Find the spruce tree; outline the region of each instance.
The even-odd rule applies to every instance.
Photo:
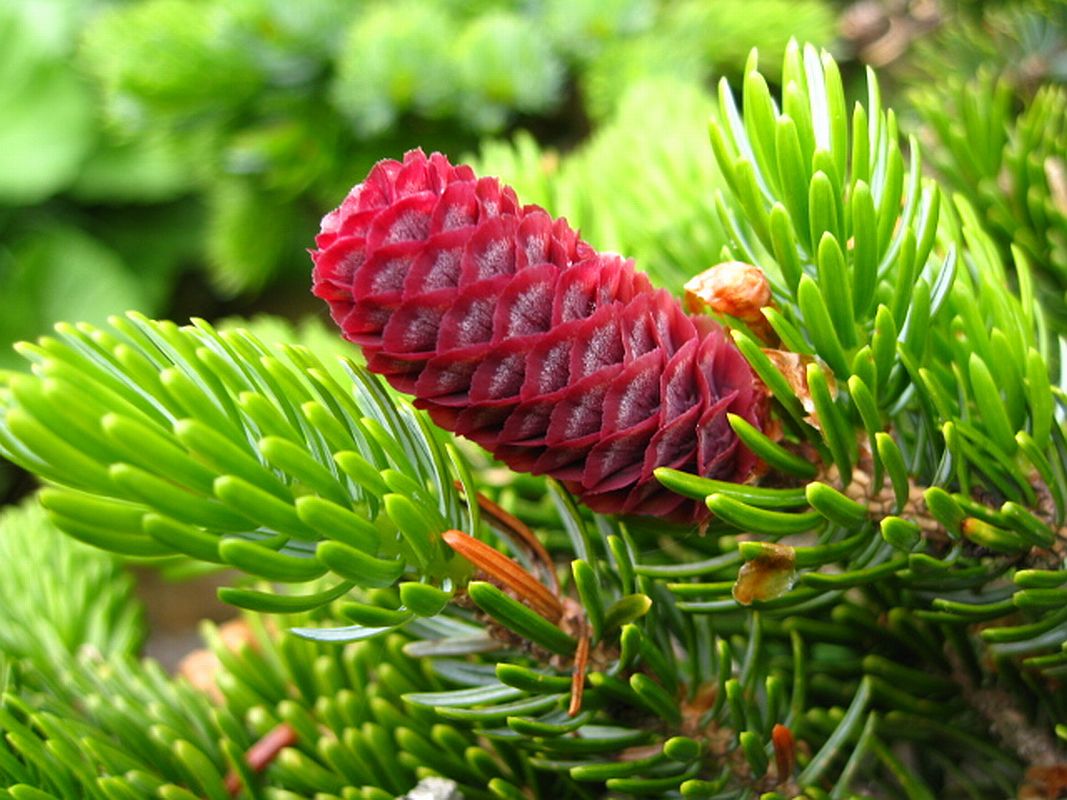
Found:
[[[0,798],[390,798],[432,774],[455,780],[465,798],[882,798],[1058,797],[1065,785],[1067,725],[1067,450],[1063,344],[1034,294],[1036,250],[1023,243],[1006,260],[967,196],[950,194],[924,174],[919,142],[902,138],[870,72],[866,100],[849,111],[835,60],[811,47],[790,46],[784,57],[781,97],[773,97],[752,55],[737,98],[724,82],[710,144],[730,192],[708,204],[729,238],[720,265],[690,281],[684,301],[658,291],[624,258],[596,252],[566,223],[440,156],[383,162],[324,223],[315,254],[315,286],[355,347],[339,363],[298,344],[270,347],[251,332],[125,316],[103,327],[69,323],[21,351],[32,370],[4,373],[0,390],[0,453],[43,479],[39,500],[52,524],[72,537],[128,558],[219,565],[245,574],[219,596],[246,612],[238,643],[204,628],[216,658],[206,694],[129,655],[137,633],[129,616],[100,613],[118,653],[94,652],[76,631],[53,648],[51,672],[37,675],[17,650],[5,657],[0,708]]]

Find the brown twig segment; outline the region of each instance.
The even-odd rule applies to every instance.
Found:
[[[776,724],[772,730],[772,739],[775,755],[778,783],[780,785],[788,782],[791,778],[796,765],[796,748],[795,741],[790,729],[782,724]]]
[[[557,623],[563,615],[562,605],[557,597],[533,576],[512,559],[504,555],[489,545],[467,534],[457,530],[449,530],[442,534],[442,539],[455,551],[464,557],[488,575],[516,593],[521,599],[526,600],[535,611],[553,623]]]
[[[568,709],[568,716],[575,717],[580,713],[584,694],[585,679],[589,660],[590,640],[587,626],[582,622],[572,675],[570,701]]]
[[[558,596],[562,592],[554,563],[546,549],[530,528],[523,522],[481,493],[476,493],[476,500],[481,510],[491,521],[494,527],[508,534],[512,535],[526,546],[542,564],[549,578],[552,582],[554,593]],[[461,481],[456,480],[455,484],[456,488],[462,491],[464,487]]]
[[[289,724],[283,722],[273,728],[250,747],[245,756],[246,762],[253,772],[259,773],[266,769],[282,749],[294,745],[298,739],[296,732]],[[225,779],[225,787],[230,796],[237,797],[242,789],[241,779],[236,770],[230,770]]]

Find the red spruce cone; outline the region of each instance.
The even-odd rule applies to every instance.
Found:
[[[512,189],[491,178],[476,178],[469,166],[452,166],[445,156],[415,150],[400,161],[382,160],[323,222],[313,257],[314,294],[327,301],[345,337],[363,348],[369,368],[415,399],[439,426],[476,441],[514,469],[556,477],[592,509],[602,512],[652,514],[699,521],[708,515],[704,505],[664,490],[652,475],[656,467],[667,466],[729,481],[744,481],[757,461],[739,442],[725,418],[728,411],[761,425],[767,394],[722,328],[708,317],[689,317],[666,290],[656,290],[628,259],[596,252],[562,219],[554,220],[538,205],[520,206]]]

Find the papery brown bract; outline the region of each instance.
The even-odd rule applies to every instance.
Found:
[[[521,206],[512,190],[492,178],[476,178],[469,166],[452,166],[443,155],[409,151],[402,162],[383,160],[324,221],[313,252],[314,294],[326,300],[345,337],[362,347],[370,369],[415,398],[439,426],[476,441],[514,469],[554,476],[591,508],[600,512],[652,514],[699,521],[708,515],[704,505],[661,488],[652,473],[663,465],[729,481],[743,481],[752,473],[756,458],[740,444],[726,420],[729,411],[760,427],[765,413],[766,392],[723,329],[707,317],[689,317],[668,291],[655,289],[628,259],[596,252],[562,219],[554,220],[538,206]]]

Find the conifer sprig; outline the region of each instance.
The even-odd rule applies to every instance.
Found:
[[[467,467],[425,420],[394,400],[362,369],[349,365],[350,389],[308,351],[294,346],[274,353],[245,331],[217,332],[202,321],[183,328],[134,316],[114,320],[112,329],[60,325],[57,336],[23,348],[37,375],[8,374],[4,387],[4,454],[32,468],[52,484],[40,497],[56,524],[78,539],[131,556],[155,558],[176,554],[236,568],[271,581],[302,583],[330,574],[330,585],[302,598],[234,588],[224,594],[230,602],[265,612],[321,606],[354,587],[390,587],[405,574],[430,581],[421,591],[450,593],[467,572],[440,542],[439,533],[454,528],[480,533],[454,484],[457,479],[473,494]]]
[[[744,604],[790,617],[849,619],[854,611],[843,592],[855,592],[909,626],[931,643],[948,636],[950,664],[977,659],[966,633],[980,619],[987,626],[980,636],[1002,671],[1015,658],[1030,676],[1042,671],[1055,682],[1067,631],[1057,611],[1038,611],[1030,581],[1060,585],[1064,577],[1065,449],[1062,388],[1053,384],[1054,347],[1040,307],[1032,301],[1033,276],[1023,253],[1013,253],[1022,297],[1013,294],[1002,258],[966,200],[941,201],[936,185],[922,177],[918,146],[912,139],[910,169],[904,165],[892,112],[881,112],[875,76],[869,75],[869,106],[856,105],[849,133],[837,69],[828,56],[794,46],[786,56],[782,105],[772,101],[758,72],[746,73],[743,116],[724,87],[721,93],[724,121],[711,127],[717,158],[735,197],[718,201],[735,256],[767,267],[776,303],[764,313],[784,346],[801,355],[799,374],[786,375],[743,329],[734,333],[743,351],[777,398],[785,434],[779,443],[741,425],[734,426],[771,465],[796,478],[810,478],[809,467],[789,451],[806,452],[822,463],[820,478],[799,490],[737,487],[664,471],[660,479],[693,497],[704,495],[721,523],[756,537],[738,547],[746,565],[731,586],[726,565],[652,565],[656,573],[679,578],[670,588],[683,612],[710,615],[717,625]],[[884,686],[866,658],[862,669],[884,702]],[[1051,722],[1063,713],[1061,702],[1043,705]],[[775,545],[783,536],[799,534],[801,547]],[[1046,757],[1057,758],[1046,727]],[[955,666],[946,678],[968,683]],[[851,697],[854,705],[864,696],[863,685]],[[930,649],[922,659],[941,659]]]
[[[12,566],[0,587],[0,616],[5,620],[0,630],[0,649],[9,663],[24,661],[33,664],[32,686],[53,689],[61,682],[62,671],[83,652],[90,651],[103,658],[123,657],[135,654],[146,637],[140,604],[135,600],[132,576],[122,571],[117,558],[62,535],[48,522],[42,509],[34,503],[6,508],[0,516],[0,562]]]
[[[766,266],[776,303],[764,313],[785,347],[800,355],[799,375],[786,376],[743,331],[734,332],[751,363],[779,400],[788,435],[809,441],[847,489],[861,458],[875,479],[871,491],[877,494],[888,477],[897,498],[897,513],[905,505],[910,478],[926,487],[957,482],[964,495],[979,487],[997,497],[1037,509],[1038,489],[1060,499],[1047,520],[1046,540],[1063,520],[1064,484],[1044,467],[1062,460],[1062,435],[1053,417],[1061,400],[1051,374],[1052,346],[1042,310],[1024,293],[1033,283],[1028,262],[1020,256],[1015,265],[1026,300],[1012,293],[1004,265],[965,199],[943,202],[935,184],[923,178],[917,141],[912,140],[907,177],[892,111],[881,112],[876,78],[869,74],[869,106],[856,104],[849,133],[840,79],[831,58],[794,46],[787,55],[781,109],[770,97],[753,61],[745,82],[744,117],[723,85],[724,124],[711,127],[718,159],[736,195],[734,208],[720,198],[718,208],[733,232],[732,254]],[[866,434],[867,447],[858,450],[854,430]],[[773,460],[777,451],[764,441],[761,449]],[[779,454],[777,463],[788,470],[789,460]]]
[[[1020,285],[1021,290],[1037,292],[1060,331],[1067,316],[1067,171],[1062,154],[1067,133],[1067,97],[1062,86],[1046,83],[1022,101],[1013,75],[983,71],[969,80],[956,79],[936,91],[929,89],[915,93],[915,102],[936,143],[937,166],[954,188],[970,197],[1002,253],[1017,248],[1016,262],[1025,259],[1034,273],[1032,284]],[[1016,116],[1014,105],[1026,103]]]

